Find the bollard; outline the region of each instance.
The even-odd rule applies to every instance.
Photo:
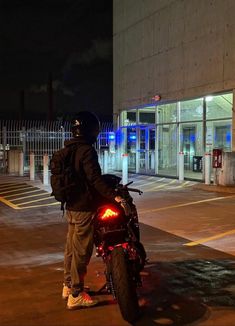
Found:
[[[49,161],[48,154],[44,154],[43,159],[43,183],[44,185],[48,185],[49,183],[49,172],[48,165]]]
[[[31,152],[30,155],[30,180],[33,180],[31,181],[35,180],[35,157],[33,152]]]
[[[180,182],[184,181],[184,152],[179,152],[178,158],[179,166],[179,180]]]
[[[209,153],[205,153],[205,159],[204,163],[205,173],[205,184],[207,184],[207,185],[211,183],[211,154]]]
[[[111,166],[111,170],[114,171],[116,170],[116,162],[115,158],[116,154],[115,156],[116,153],[109,153],[110,160]]]
[[[154,170],[155,168],[155,151],[152,151],[151,154],[151,162],[150,166],[151,170]]]
[[[106,149],[104,152],[104,158],[103,169],[103,173],[106,174],[108,173],[108,152]]]
[[[128,183],[128,154],[123,154],[122,157],[122,184],[124,185]]]
[[[103,152],[101,152],[98,157],[99,157],[99,162],[102,172],[103,175],[104,173],[104,156]]]
[[[23,151],[20,151],[19,154],[19,176],[23,176],[24,174],[24,156]]]

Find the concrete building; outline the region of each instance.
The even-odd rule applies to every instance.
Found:
[[[235,22],[234,18],[235,6],[235,0],[113,0],[114,88],[114,120],[119,131],[117,142],[119,161],[123,153],[129,153],[129,171],[159,175],[178,177],[179,173],[179,153],[184,152],[184,177],[203,180],[205,176],[204,161],[205,153],[213,154],[213,149],[221,149],[223,153],[223,160],[222,169],[218,169],[220,184],[227,184],[234,183],[235,172],[234,168],[235,134],[235,119],[233,109],[233,102],[235,91]]]

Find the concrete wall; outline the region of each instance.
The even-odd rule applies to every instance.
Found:
[[[118,114],[120,110],[137,105],[151,102],[154,95],[160,94],[163,100],[176,100],[200,96],[235,88],[235,21],[234,17],[235,7],[235,0],[113,0],[114,20],[114,113]]]
[[[235,153],[233,152],[225,152],[224,154],[223,152],[222,165],[222,169],[218,169],[217,174],[218,172],[218,184],[221,185],[227,185],[225,186],[231,185],[235,185]]]

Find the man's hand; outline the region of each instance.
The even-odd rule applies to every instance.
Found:
[[[116,196],[115,199],[116,202],[120,203],[124,210],[126,216],[129,216],[131,214],[131,210],[130,206],[126,201],[125,199],[120,196]]]
[[[116,196],[115,199],[116,202],[120,203],[123,199],[121,196]]]

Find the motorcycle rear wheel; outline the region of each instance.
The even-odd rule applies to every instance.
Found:
[[[135,285],[130,274],[128,263],[126,256],[122,247],[117,247],[112,251],[111,258],[111,271],[113,284],[116,297],[123,319],[131,323],[137,319],[139,315],[139,307],[136,289]]]

